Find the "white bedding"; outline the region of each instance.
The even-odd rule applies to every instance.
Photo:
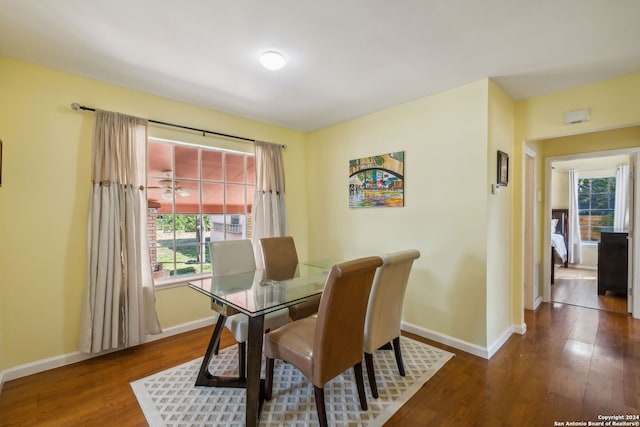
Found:
[[[552,234],[551,239],[552,246],[556,251],[558,255],[562,260],[563,263],[567,261],[567,249],[565,243],[564,236],[560,234]]]

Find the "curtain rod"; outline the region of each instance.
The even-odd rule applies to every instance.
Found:
[[[145,119],[149,122],[156,124],[178,128],[188,130],[200,132],[204,136],[208,134],[230,138],[256,143],[256,140],[244,137],[212,131],[204,129],[197,128],[176,124],[161,121],[150,119]],[[77,103],[72,103],[71,106],[72,109],[77,111],[82,110],[95,112],[97,110],[94,108],[88,107],[81,105]],[[281,147],[286,149],[286,145],[282,144]]]

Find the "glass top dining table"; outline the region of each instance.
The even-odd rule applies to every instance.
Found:
[[[257,426],[259,422],[259,415],[264,393],[264,381],[260,378],[262,355],[264,316],[269,313],[304,301],[308,298],[322,293],[327,278],[332,266],[341,261],[324,259],[301,262],[284,278],[280,272],[279,280],[274,280],[268,275],[266,270],[262,270],[223,276],[217,276],[189,281],[189,287],[209,297],[213,303],[211,305],[219,314],[195,384],[199,386],[218,387],[234,387],[246,389],[246,426]],[[248,331],[246,360],[247,364],[246,377],[224,377],[212,375],[209,371],[209,366],[217,349],[226,317],[239,312],[248,316]]]
[[[243,273],[221,276],[216,276],[190,281],[189,286],[209,297],[220,307],[215,310],[223,313],[230,307],[251,317],[259,316],[302,302],[308,298],[322,293],[330,268],[338,262],[336,260],[322,260],[299,262],[289,279],[273,280],[268,276],[266,270],[259,270]]]

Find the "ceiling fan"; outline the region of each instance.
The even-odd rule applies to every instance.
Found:
[[[181,186],[179,181],[174,181],[172,178],[172,171],[163,171],[166,178],[158,181],[159,186],[149,186],[148,189],[162,189],[161,196],[164,200],[171,200],[174,193],[182,197],[186,197],[190,195],[194,189],[186,188]]]

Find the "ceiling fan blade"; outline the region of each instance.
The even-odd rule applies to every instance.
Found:
[[[202,190],[197,189],[199,188],[183,187],[177,187],[176,190],[181,190],[187,193],[192,194],[196,194],[200,191],[202,195],[207,195],[208,193],[209,192]]]

